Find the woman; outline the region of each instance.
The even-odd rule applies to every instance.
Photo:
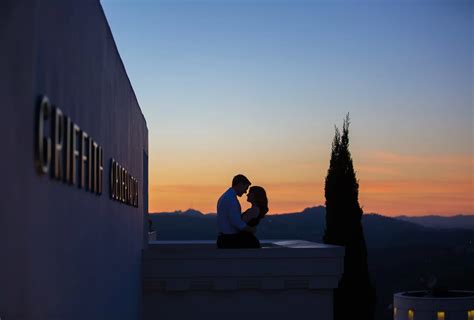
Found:
[[[260,220],[264,218],[267,212],[269,211],[268,206],[268,201],[265,189],[259,186],[254,186],[249,189],[247,196],[247,201],[251,203],[252,207],[245,211],[242,215],[242,220],[246,222],[248,226],[255,227],[259,224]],[[261,246],[259,241],[256,237],[254,233],[248,232],[241,232],[239,238],[241,243],[241,247],[246,248],[260,248]]]

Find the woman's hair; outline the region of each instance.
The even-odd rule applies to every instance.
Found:
[[[268,205],[268,201],[265,189],[263,187],[257,186],[251,186],[249,190],[248,194],[252,193],[254,196],[254,201],[257,207],[259,208],[260,212],[258,218],[259,220],[264,218],[265,214],[269,211]]]

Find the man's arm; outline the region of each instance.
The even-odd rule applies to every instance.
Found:
[[[240,210],[238,204],[230,201],[229,205],[230,207],[228,212],[229,214],[229,220],[232,225],[239,230],[247,232],[253,232],[255,231],[255,227],[251,227],[246,224],[242,219]]]

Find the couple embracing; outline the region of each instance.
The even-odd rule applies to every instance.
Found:
[[[261,248],[260,243],[255,235],[257,226],[268,211],[268,202],[265,190],[259,186],[254,186],[250,187],[251,183],[244,175],[239,174],[233,178],[232,185],[219,199],[217,205],[217,223],[218,231],[217,248]],[[240,204],[237,198],[248,192],[247,200],[252,206],[242,214]]]

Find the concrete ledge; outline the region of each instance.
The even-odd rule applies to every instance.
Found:
[[[244,277],[232,279],[220,278],[203,278],[198,280],[177,278],[175,279],[144,279],[144,294],[153,294],[153,292],[192,291],[225,291],[248,290],[256,290],[263,291],[295,289],[317,290],[324,289],[332,289],[336,287],[340,278],[333,276],[322,276],[320,277],[313,277],[293,278],[289,277],[281,278],[244,278]]]
[[[299,240],[285,241],[268,241],[262,241],[263,249],[232,249],[222,250],[216,249],[215,241],[151,241],[148,250],[143,253],[143,265],[144,292],[149,293],[157,291],[216,290],[244,290],[331,289],[336,287],[343,270],[343,262],[344,248]]]
[[[332,319],[332,301],[333,290],[337,286],[343,271],[344,248],[299,240],[286,240],[282,241],[268,240],[261,241],[263,249],[217,249],[214,239],[208,241],[150,241],[148,250],[143,252],[143,287],[145,319],[183,319],[193,317],[209,319],[221,319],[224,313],[227,319],[258,319],[267,318],[271,314],[273,319],[306,318],[313,312],[319,315],[319,319]],[[198,301],[212,301],[209,311],[204,309]]]
[[[434,313],[438,311],[451,312],[461,312],[464,319],[467,319],[467,312],[473,310],[474,310],[474,291],[451,290],[452,293],[459,293],[459,296],[446,297],[428,296],[412,296],[406,295],[416,291],[406,292],[402,292],[394,294],[394,305],[400,313],[402,311],[414,310],[414,312],[430,312]],[[450,319],[456,319],[451,316]]]

